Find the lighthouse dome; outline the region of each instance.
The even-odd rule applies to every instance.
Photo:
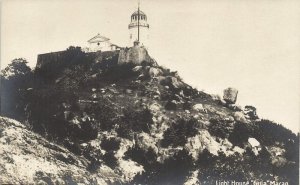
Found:
[[[137,12],[136,10],[133,14],[132,12],[131,19],[131,21],[137,21],[138,19],[142,21],[146,21],[147,20],[147,16],[143,11],[139,10]]]
[[[142,11],[140,9],[139,14],[142,15],[147,15]],[[138,15],[138,11],[136,11],[131,15],[133,16],[134,15]]]

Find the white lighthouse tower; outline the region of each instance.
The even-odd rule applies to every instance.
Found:
[[[147,22],[147,17],[145,13],[140,10],[140,6],[138,2],[138,10],[134,12],[131,16],[131,21],[129,25],[128,24],[129,34],[130,34],[129,37],[130,45],[128,46],[132,46],[134,43],[137,44],[144,46],[147,48],[148,44],[149,36],[149,25]]]

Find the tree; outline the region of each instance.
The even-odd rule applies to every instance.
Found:
[[[13,60],[12,61],[5,69],[1,71],[3,77],[7,79],[13,77],[17,77],[29,74],[31,71],[30,67],[27,66],[28,61],[27,63],[26,59],[22,58],[18,58]]]
[[[22,58],[14,59],[5,69],[1,71],[1,114],[16,119],[21,120],[24,116],[24,109],[26,105],[26,101],[27,89],[32,86],[33,80],[31,70],[27,65],[28,62]]]

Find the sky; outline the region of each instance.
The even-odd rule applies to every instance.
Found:
[[[213,0],[150,0],[141,0],[141,10],[146,13],[150,27],[149,53],[160,64],[178,72],[185,82],[200,90],[210,93],[222,95],[224,88],[233,87],[239,90],[237,105],[254,105],[260,117],[282,124],[294,132],[299,132],[300,116],[300,7],[300,0]],[[87,46],[87,41],[98,33],[111,39],[113,43],[122,46],[128,46],[129,36],[128,25],[130,21],[130,16],[137,8],[137,0],[25,0],[1,0],[1,70],[15,58],[26,58],[32,68],[36,65],[37,54],[63,50],[72,45],[83,47]]]

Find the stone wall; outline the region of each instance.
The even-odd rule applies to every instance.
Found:
[[[53,52],[49,53],[41,54],[38,55],[37,60],[36,68],[41,68],[46,64],[53,62],[58,62],[62,57],[66,51],[59,51],[57,52]]]
[[[36,68],[41,68],[47,64],[51,63],[53,64],[57,63],[62,62],[67,55],[68,55],[66,50],[62,51],[48,53],[38,55],[37,60]],[[119,51],[117,50],[113,51],[108,51],[100,52],[102,51],[91,52],[87,52],[85,53],[86,57],[87,57],[95,61],[96,62],[100,62],[104,59],[109,59],[119,54]],[[76,57],[75,55],[74,57]]]

